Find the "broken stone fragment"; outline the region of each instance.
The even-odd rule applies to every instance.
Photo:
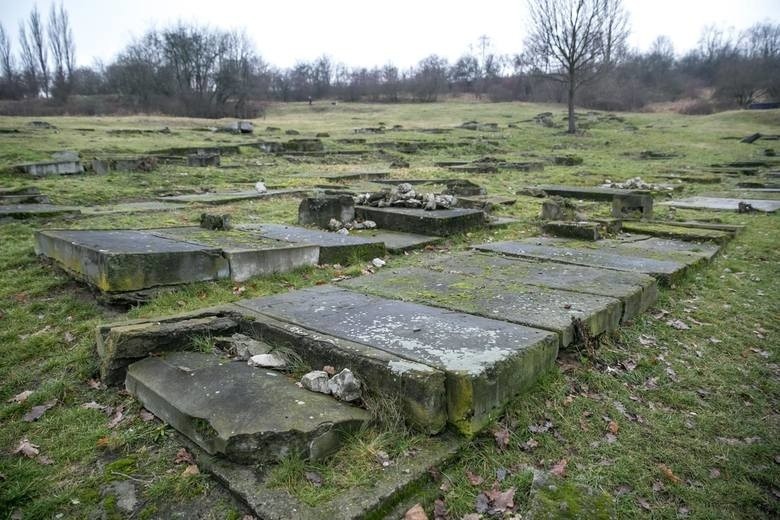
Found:
[[[218,215],[203,213],[200,217],[200,227],[205,229],[214,230],[230,230],[232,227],[230,217],[228,214]]]
[[[386,262],[380,258],[374,258],[371,263],[375,267],[380,268],[387,264],[386,263]]]
[[[331,392],[328,382],[329,382],[329,377],[327,372],[318,370],[319,371],[312,371],[304,375],[301,379],[301,385],[306,389],[315,392],[326,394],[330,394]]]
[[[343,235],[349,235],[349,230],[345,229],[346,228],[342,228],[338,230],[337,233]]]
[[[286,367],[286,360],[276,354],[270,353],[272,354],[260,354],[252,356],[248,361],[247,364],[251,366],[258,367],[279,369]]]
[[[329,380],[328,386],[333,396],[340,400],[350,402],[361,399],[361,383],[350,370],[345,368]]]
[[[337,219],[333,218],[332,217],[329,221],[328,225],[328,229],[332,231],[336,231],[342,228],[343,226],[342,222]]]
[[[268,190],[266,186],[262,181],[258,181],[255,185],[255,190],[259,193],[266,193]]]

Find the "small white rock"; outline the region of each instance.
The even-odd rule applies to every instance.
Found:
[[[342,228],[338,230],[337,233],[343,235],[349,235],[349,230],[346,229],[346,228]]]
[[[374,258],[371,262],[374,266],[378,268],[382,267],[387,264],[386,263],[385,261],[379,258]]]
[[[361,398],[361,383],[353,374],[350,370],[345,368],[329,380],[328,385],[331,392],[337,399],[348,402],[355,401]]]
[[[247,362],[250,366],[256,367],[273,368],[283,368],[286,364],[286,360],[274,354],[260,354],[251,357]]]
[[[300,383],[305,389],[315,392],[326,394],[330,394],[331,391],[328,385],[329,375],[323,371],[312,371],[302,376]]]
[[[268,190],[266,186],[262,181],[258,181],[255,185],[255,190],[259,193],[266,193]]]

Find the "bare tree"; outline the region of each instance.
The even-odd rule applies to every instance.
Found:
[[[47,97],[49,93],[49,72],[45,30],[40,13],[35,5],[30,13],[28,21],[28,26],[29,32],[28,36],[29,40],[29,45],[37,61],[38,75],[38,86]]]
[[[27,35],[26,25],[22,21],[19,25],[18,35],[20,47],[19,55],[21,62],[21,67],[22,77],[25,95],[29,95],[38,96],[40,89],[38,67],[38,63],[33,48]]]
[[[568,106],[568,133],[575,133],[574,102],[577,90],[582,84],[595,78],[614,62],[615,50],[623,47],[628,33],[626,16],[621,0],[529,0],[531,32],[526,41],[530,55],[537,61],[537,69],[567,86]]]
[[[2,76],[8,81],[14,76],[14,72],[12,52],[11,43],[3,25],[0,23],[0,72],[2,72]]]
[[[72,30],[69,23],[69,18],[62,3],[58,8],[54,2],[51,6],[48,23],[48,39],[53,61],[53,78],[52,92],[55,97],[62,101],[66,100],[70,92],[71,82],[74,67],[75,53],[75,47]]]

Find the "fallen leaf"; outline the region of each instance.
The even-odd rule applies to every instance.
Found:
[[[103,448],[107,447],[109,444],[110,440],[108,436],[104,436],[100,438],[99,438],[96,443],[97,446]]]
[[[675,320],[667,320],[666,324],[677,330],[689,330],[690,328],[687,324],[682,321],[678,319],[673,319]]]
[[[155,415],[145,409],[141,409],[139,413],[141,420],[145,422],[149,422],[155,419]]]
[[[427,515],[420,503],[416,504],[406,512],[404,516],[404,520],[428,520]]]
[[[34,392],[30,390],[25,390],[11,398],[6,402],[11,403],[22,403],[26,401]]]
[[[617,435],[617,434],[619,430],[619,426],[617,422],[613,420],[608,423],[608,429],[613,435]]]
[[[43,465],[50,465],[54,464],[54,460],[48,457],[43,455],[38,455],[35,459],[37,462]]]
[[[617,496],[621,496],[627,494],[632,491],[631,487],[627,485],[621,485],[616,489],[615,494]]]
[[[640,498],[638,501],[639,505],[644,509],[648,511],[652,511],[652,507],[651,506],[647,500]]]
[[[310,472],[305,472],[305,477],[307,481],[316,487],[321,487],[323,482],[322,476],[318,473],[313,471],[308,471]]]
[[[563,402],[563,406],[568,406],[572,404],[574,400],[574,396],[572,395],[568,395],[564,398]]]
[[[490,506],[489,510],[491,514],[502,513],[514,508],[514,504],[513,500],[515,492],[515,488],[513,487],[503,492],[500,491],[496,483],[491,490],[484,493],[490,502],[489,506]]]
[[[524,451],[531,451],[539,446],[539,442],[532,438],[529,439],[529,440],[524,443],[521,447]]]
[[[69,344],[73,343],[76,339],[76,338],[73,334],[68,331],[67,330],[64,334],[63,338],[65,342]]]
[[[113,416],[109,422],[107,426],[109,429],[113,429],[121,423],[124,418],[124,406],[121,405],[116,408]]]
[[[550,421],[545,421],[540,423],[530,425],[528,428],[531,433],[544,433],[548,431],[553,427],[553,423]]]
[[[467,480],[469,481],[470,485],[474,486],[478,486],[484,483],[484,478],[471,472],[471,471],[467,470],[466,473]]]
[[[182,474],[182,477],[189,477],[198,475],[200,472],[198,466],[194,464],[191,464],[186,467]]]
[[[497,481],[501,482],[505,480],[507,476],[508,471],[504,468],[497,468],[496,473],[496,477]]]
[[[500,428],[494,431],[494,437],[497,445],[499,449],[503,450],[507,448],[509,444],[510,438],[510,431],[506,428]]]
[[[679,484],[683,480],[676,476],[670,468],[664,464],[658,464],[658,466],[664,476],[669,480],[673,482]]]
[[[448,520],[449,516],[447,510],[445,502],[441,499],[436,499],[434,502],[434,520]]]
[[[174,461],[174,464],[178,464],[185,463],[190,464],[190,465],[195,463],[193,455],[185,448],[182,448],[177,451]]]
[[[110,416],[113,411],[113,407],[107,405],[103,405],[93,401],[87,403],[83,403],[80,407],[84,409],[91,409],[100,411]]]
[[[100,380],[91,378],[86,383],[89,388],[96,390],[101,390],[106,388]]]
[[[711,468],[709,474],[710,478],[712,479],[719,478],[721,474],[720,470],[717,468]]]
[[[464,516],[463,516],[461,520],[481,520],[481,518],[480,514],[476,513],[470,513]]]
[[[46,411],[50,409],[56,405],[56,401],[50,401],[50,402],[37,406],[31,408],[21,419],[26,422],[31,422],[35,421],[39,419],[43,416]]]
[[[604,437],[604,441],[608,444],[614,444],[617,440],[617,436],[611,433],[607,433]]]
[[[490,501],[484,492],[477,494],[475,502],[475,509],[477,513],[482,514],[486,513],[490,508]]]
[[[561,477],[565,477],[566,467],[568,463],[567,459],[562,459],[558,462],[551,468],[550,473],[556,476]]]
[[[36,457],[39,453],[39,446],[31,443],[28,439],[24,438],[19,443],[12,453],[15,454],[20,454],[26,457],[31,458]]]

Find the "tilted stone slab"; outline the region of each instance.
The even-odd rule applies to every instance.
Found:
[[[355,206],[356,218],[375,221],[379,228],[398,231],[439,236],[448,236],[467,232],[485,226],[485,215],[483,211],[472,209],[458,208],[442,210],[426,211],[422,209],[393,207],[379,208],[367,206]]]
[[[29,174],[36,177],[51,175],[67,175],[84,173],[84,169],[79,159],[73,160],[59,160],[34,163],[30,163],[17,165],[12,168],[16,172]]]
[[[237,463],[252,464],[281,461],[288,456],[300,456],[312,460],[319,460],[339,448],[344,435],[359,428],[370,416],[365,410],[339,402],[331,397],[299,388],[293,380],[278,372],[251,367],[244,362],[221,359],[212,354],[191,352],[174,352],[161,357],[148,357],[129,366],[125,387],[143,406],[212,455],[217,454]]]
[[[426,267],[448,273],[464,274],[506,283],[517,282],[527,285],[544,287],[604,296],[618,299],[623,303],[622,322],[632,319],[651,306],[657,298],[657,283],[653,277],[639,273],[548,262],[540,262],[480,253],[464,253],[453,255],[444,255],[435,257],[427,263]]]
[[[576,186],[548,185],[540,185],[534,187],[543,191],[549,195],[553,195],[568,198],[575,198],[584,200],[607,201],[611,201],[616,197],[625,197],[638,194],[643,195],[650,196],[650,191],[611,188]]]
[[[229,277],[229,265],[219,249],[207,247],[156,236],[148,232],[132,230],[51,230],[36,232],[36,253],[54,261],[62,268],[104,292],[127,292],[166,286],[225,278]]]
[[[238,310],[227,305],[220,308],[208,309],[151,320],[135,320],[99,325],[96,330],[96,348],[100,363],[101,380],[108,386],[124,383],[127,366],[152,354],[169,351],[193,349],[198,338],[223,336],[238,332],[240,317]]]
[[[422,248],[428,245],[438,244],[443,241],[443,237],[439,237],[394,231],[373,229],[371,230],[354,230],[350,232],[351,236],[360,237],[375,240],[381,240],[385,245],[388,252],[395,253],[401,253],[409,250]]]
[[[741,201],[749,204],[756,210],[760,212],[772,213],[780,209],[780,200],[745,199],[731,198],[707,197],[700,197],[697,196],[664,202],[660,204],[678,208],[719,211],[737,211]]]
[[[141,202],[119,203],[110,205],[86,207],[81,208],[83,214],[88,215],[122,214],[123,213],[140,213],[164,211],[174,211],[183,209],[189,207],[185,204],[166,203],[153,201]]]
[[[576,241],[561,239],[550,239],[539,237],[517,241],[496,242],[475,246],[478,250],[495,252],[512,256],[559,262],[569,264],[649,274],[664,283],[669,283],[689,267],[700,263],[705,257],[687,253],[668,253],[645,250],[618,248],[618,243],[606,241],[591,242],[591,247],[586,247]],[[636,242],[642,242],[648,239],[641,239]],[[625,242],[626,245],[634,242]]]
[[[633,233],[638,233],[687,241],[711,241],[722,245],[729,241],[733,235],[724,231],[713,229],[700,229],[682,226],[678,226],[672,223],[667,224],[663,223],[651,223],[626,221],[622,225],[622,231]]]
[[[4,217],[18,219],[22,219],[38,217],[48,217],[72,215],[77,215],[82,212],[78,207],[54,205],[53,204],[16,204],[0,205],[0,218]]]
[[[251,190],[235,192],[223,192],[181,195],[160,197],[156,200],[163,202],[196,203],[214,205],[228,204],[245,200],[266,199],[288,196],[305,196],[309,190],[295,189],[280,189],[276,190],[270,190],[261,193],[255,190]]]
[[[251,231],[260,236],[292,243],[314,245],[319,246],[319,264],[347,263],[354,259],[365,260],[383,256],[386,252],[384,242],[373,238],[367,238],[296,226],[276,224],[240,225],[237,229]]]
[[[252,277],[290,271],[301,267],[316,265],[319,259],[320,251],[318,245],[294,244],[286,241],[263,237],[248,231],[212,231],[197,227],[182,227],[151,230],[153,235],[219,249],[228,262],[230,271],[230,278],[236,281],[244,281]]]
[[[432,307],[369,296],[330,286],[322,286],[265,298],[241,301],[237,305],[304,328],[380,349],[410,361],[424,364],[445,372],[448,417],[450,423],[467,435],[476,433],[502,412],[507,401],[532,384],[540,374],[551,366],[557,356],[558,336],[551,332]]]
[[[420,268],[384,270],[378,274],[351,279],[338,285],[378,296],[399,298],[405,301],[421,303],[551,331],[558,334],[561,346],[566,347],[578,339],[574,321],[579,319],[590,334],[594,336],[617,328],[622,314],[622,304],[615,298],[522,284],[516,281],[487,279],[453,273],[446,273]]]

